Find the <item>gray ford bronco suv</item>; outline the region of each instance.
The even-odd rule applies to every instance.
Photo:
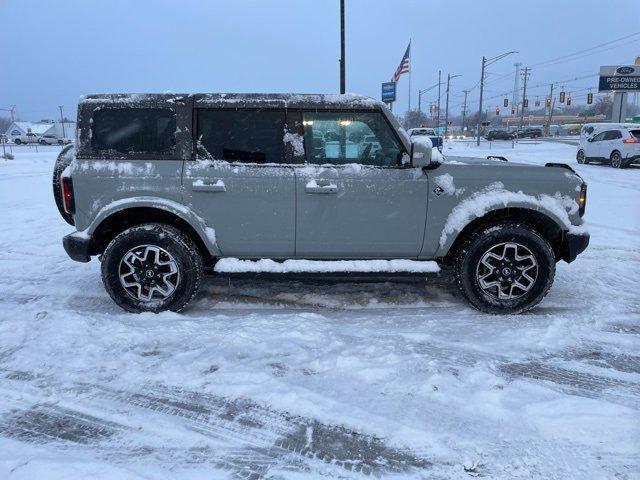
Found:
[[[105,288],[116,303],[130,312],[182,310],[194,296],[205,272],[259,271],[261,266],[272,272],[384,272],[421,274],[449,266],[463,295],[475,307],[488,313],[518,313],[537,305],[549,290],[558,260],[570,262],[588,246],[589,236],[582,225],[586,199],[586,184],[568,165],[552,163],[542,166],[510,163],[501,158],[442,158],[425,136],[411,140],[382,102],[356,95],[240,94],[103,94],[85,96],[79,101],[76,145],[62,150],[53,174],[54,196],[63,217],[77,229],[62,241],[71,259],[86,262],[98,255]]]

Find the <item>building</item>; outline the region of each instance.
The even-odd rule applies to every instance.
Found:
[[[63,133],[63,125],[61,122],[57,122],[50,120],[45,120],[38,122],[32,122],[14,121],[4,133],[9,138],[20,135],[23,135],[29,132],[39,135],[52,134],[59,138],[69,138],[73,139],[75,135],[76,126],[75,122],[64,122],[64,136]]]

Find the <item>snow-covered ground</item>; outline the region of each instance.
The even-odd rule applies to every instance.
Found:
[[[431,278],[425,283],[345,284],[286,283],[209,279],[198,299],[184,313],[130,315],[118,309],[102,288],[97,260],[82,265],[67,258],[59,239],[72,229],[59,217],[51,196],[51,169],[59,147],[14,147],[15,160],[0,163],[0,479],[147,479],[377,477],[464,479],[474,476],[496,479],[640,479],[640,168],[617,170],[601,165],[576,166],[574,145],[524,141],[512,149],[510,143],[481,146],[463,142],[444,145],[444,155],[504,155],[513,161],[570,163],[590,185],[586,218],[592,235],[590,248],[571,265],[559,264],[556,281],[547,298],[529,314],[509,317],[488,316],[470,309],[445,276]]]

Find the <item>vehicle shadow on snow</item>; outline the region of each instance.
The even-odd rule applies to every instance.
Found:
[[[206,277],[200,290],[187,312],[208,308],[240,308],[244,306],[270,308],[315,308],[338,309],[387,308],[410,308],[467,306],[458,291],[453,279],[450,275],[439,275],[426,278],[411,278],[388,281],[370,282],[366,281],[324,280],[282,280],[256,277],[252,278],[233,278],[225,276],[216,276]]]

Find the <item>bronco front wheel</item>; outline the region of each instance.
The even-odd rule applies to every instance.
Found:
[[[129,228],[115,237],[106,248],[102,258],[102,278],[107,292],[118,305],[130,312],[141,312],[145,311],[158,312],[166,310],[179,311],[185,307],[195,294],[201,281],[203,270],[202,258],[194,242],[187,236],[176,228],[162,224],[145,224]]]
[[[555,273],[555,259],[553,251],[547,240],[534,230],[525,225],[514,223],[504,223],[476,231],[457,254],[455,265],[455,274],[457,283],[462,293],[475,308],[491,314],[514,314],[523,312],[537,305],[545,296],[552,285]]]

